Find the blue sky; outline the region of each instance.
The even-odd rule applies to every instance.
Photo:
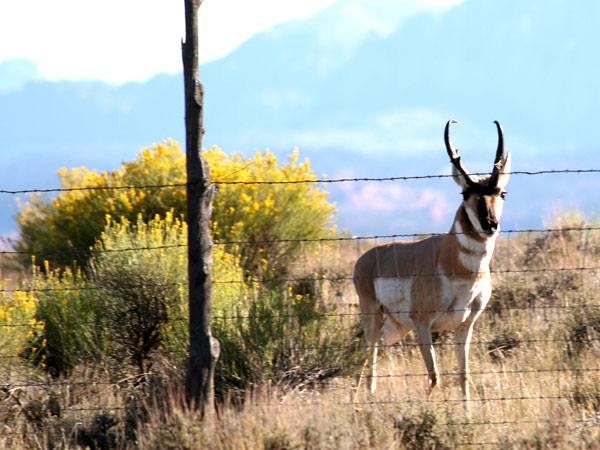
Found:
[[[175,73],[181,70],[180,44],[184,33],[184,0],[171,1],[159,0],[105,0],[101,2],[86,0],[30,0],[0,2],[0,61],[22,57],[36,63],[43,78],[54,80],[96,79],[118,83],[135,80],[143,81],[159,73]],[[279,23],[309,16],[341,0],[205,0],[200,9],[200,59],[205,62],[224,56],[256,33],[270,28]],[[394,24],[374,15],[364,14],[360,6],[379,4],[384,5],[398,0],[352,0],[348,2],[348,13],[355,16],[356,36],[361,37],[360,30],[378,29],[382,32]],[[403,0],[403,8],[410,10],[444,8],[462,0]]]
[[[201,78],[207,88],[204,144],[251,155],[253,149],[269,148],[283,159],[296,145],[318,173],[327,173],[330,178],[397,176],[449,173],[450,168],[443,148],[442,131],[446,120],[453,117],[461,122],[453,128],[453,137],[470,171],[487,171],[497,140],[493,119],[503,123],[515,170],[586,169],[600,166],[596,126],[600,96],[596,51],[600,3],[595,0],[513,0],[502,4],[494,0],[255,0],[206,0],[200,9],[201,57]],[[135,155],[141,147],[171,137],[183,143],[180,42],[184,32],[183,1],[106,0],[100,10],[87,0],[32,1],[0,3],[0,76],[0,129],[4,138],[0,171],[5,174],[1,187],[15,189],[57,187],[56,170],[63,166],[111,170]],[[452,217],[457,193],[450,181],[436,180],[432,182],[330,185],[330,193],[338,205],[340,225],[357,233],[380,234],[420,231],[444,231]],[[597,211],[598,177],[548,175],[543,177],[513,177],[510,186],[511,206],[502,218],[507,228],[536,227],[551,218],[555,209],[579,209],[587,213]],[[13,227],[10,217],[0,218],[0,234]],[[35,71],[50,82],[29,84]],[[119,85],[82,81],[92,79],[111,83],[138,82]],[[23,58],[32,64],[7,62],[11,58]],[[357,206],[368,204],[369,214],[361,214]],[[538,198],[537,207],[532,209],[529,199]],[[19,78],[19,66],[27,73]]]

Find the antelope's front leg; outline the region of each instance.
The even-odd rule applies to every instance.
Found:
[[[434,388],[438,383],[439,377],[439,373],[436,365],[435,356],[433,345],[432,334],[429,326],[418,323],[415,327],[419,343],[419,347],[421,351],[429,376],[429,382],[427,390],[427,395],[429,396]]]
[[[465,399],[468,403],[470,397],[469,394],[469,353],[473,327],[475,322],[481,314],[486,305],[489,300],[491,293],[491,285],[488,277],[488,282],[486,287],[479,296],[476,297],[473,303],[471,313],[462,324],[457,327],[455,331],[456,353],[459,366],[459,377],[460,385]]]
[[[465,399],[467,402],[469,399],[469,365],[468,360],[471,337],[472,336],[473,322],[469,321],[462,324],[455,330],[456,351],[459,368],[460,385]]]

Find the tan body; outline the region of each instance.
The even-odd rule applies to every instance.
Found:
[[[361,256],[355,264],[353,279],[360,303],[364,345],[373,349],[369,378],[371,391],[375,390],[375,369],[378,343],[382,340],[384,345],[397,344],[410,330],[415,330],[423,358],[429,374],[428,394],[436,386],[439,377],[432,340],[432,331],[454,330],[462,391],[468,400],[468,351],[474,322],[486,306],[491,294],[491,280],[489,267],[498,231],[498,220],[501,214],[504,194],[502,190],[508,179],[508,175],[501,174],[492,188],[485,186],[487,190],[498,193],[490,195],[468,195],[458,209],[449,234],[438,235],[412,242],[395,242],[376,246]],[[465,191],[470,188],[461,177],[461,172],[454,170],[455,180]],[[510,154],[504,162],[503,171],[508,172],[506,161],[510,165]],[[470,179],[471,183],[485,183],[487,179]]]

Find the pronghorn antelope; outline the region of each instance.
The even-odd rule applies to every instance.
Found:
[[[465,399],[469,400],[468,373],[468,356],[473,324],[486,306],[491,294],[491,280],[489,266],[499,228],[499,222],[506,193],[504,189],[508,181],[511,162],[510,152],[505,158],[503,132],[499,123],[495,121],[498,133],[498,144],[492,173],[488,176],[471,176],[463,166],[458,152],[452,145],[449,135],[450,126],[456,120],[451,120],[446,124],[444,137],[447,151],[451,161],[453,179],[462,189],[463,200],[458,209],[449,233],[409,242],[398,241],[377,246],[364,253],[355,264],[353,280],[359,299],[363,332],[363,345],[373,350],[369,371],[370,390],[374,393],[376,384],[375,371],[378,344],[381,338],[385,346],[395,344],[414,328],[429,377],[427,396],[438,383],[439,377],[432,340],[432,331],[454,330],[461,386]]]

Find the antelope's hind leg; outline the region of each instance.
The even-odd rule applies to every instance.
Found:
[[[361,323],[363,332],[361,345],[364,350],[371,351],[371,355],[365,360],[365,365],[368,365],[367,383],[372,393],[375,389],[375,367],[378,350],[377,344],[382,335],[383,320],[382,309],[375,299],[365,295],[361,296],[359,291],[359,296],[361,311]],[[363,368],[356,376],[356,386],[358,389],[361,381]]]
[[[369,371],[367,376],[367,380],[371,394],[375,392],[377,383],[377,372],[376,368],[378,352],[382,340],[384,346],[387,347],[393,345],[402,340],[411,329],[411,328],[397,323],[394,320],[387,317],[381,328],[378,336],[372,346],[373,350],[372,352]]]
[[[434,387],[438,384],[439,378],[439,374],[435,359],[435,354],[433,344],[432,334],[429,326],[419,323],[415,327],[418,337],[419,347],[427,369],[429,377],[429,383],[426,391],[428,396],[430,395]]]
[[[382,329],[382,341],[383,346],[387,348],[403,340],[403,339],[413,328],[400,324],[388,315],[385,320],[384,325]],[[395,370],[396,367],[390,353],[388,351],[388,361],[391,366],[391,370]]]

